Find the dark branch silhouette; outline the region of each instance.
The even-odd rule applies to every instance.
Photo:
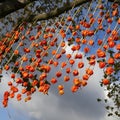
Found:
[[[49,13],[45,13],[36,15],[33,13],[31,15],[27,20],[28,22],[28,19],[30,23],[31,22],[37,20],[37,21],[50,19],[51,18],[56,17],[65,12],[65,11],[69,11],[73,6],[76,7],[85,3],[90,2],[92,1],[90,0],[74,0],[74,1],[69,3],[69,5],[67,4],[66,6],[66,4],[63,6],[59,8],[56,8]],[[36,1],[38,0],[3,0],[5,1],[1,0],[0,1],[0,18],[2,18],[9,14],[25,7],[27,7],[25,6],[32,2]],[[115,2],[119,4],[120,4],[120,0],[109,0],[109,2]]]

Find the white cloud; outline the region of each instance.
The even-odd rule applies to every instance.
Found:
[[[69,83],[65,84],[65,95],[61,96],[58,95],[57,90],[53,85],[48,96],[47,95],[43,95],[40,93],[36,93],[32,96],[32,100],[26,103],[22,101],[20,102],[18,102],[14,99],[9,102],[11,104],[8,110],[10,109],[11,117],[12,115],[14,119],[21,120],[26,120],[27,118],[30,120],[74,120],[103,120],[103,117],[104,119],[106,114],[105,111],[104,104],[100,103],[97,102],[97,98],[100,97],[105,97],[105,95],[103,89],[102,87],[101,89],[99,82],[101,79],[103,75],[103,73],[99,68],[98,70],[98,66],[96,63],[94,70],[94,74],[90,79],[87,86],[76,93],[74,94],[70,92],[70,85]],[[8,88],[7,85],[7,80],[9,80],[9,76],[5,75],[4,78],[4,79],[1,84],[0,90],[1,92]],[[67,52],[70,52],[70,48],[67,48]],[[56,71],[52,71],[52,75]],[[84,71],[80,71],[82,75],[83,72]],[[82,60],[86,61],[85,59]],[[12,111],[11,109],[12,107]]]

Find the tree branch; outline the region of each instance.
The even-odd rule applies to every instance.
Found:
[[[5,1],[1,0],[0,3],[0,18],[2,18],[6,16],[11,13],[23,8],[30,3],[36,0],[3,0]]]
[[[62,7],[61,8],[57,8],[53,10],[49,13],[45,13],[36,15],[32,15],[32,19],[28,19],[30,20],[30,22],[34,21],[38,20],[36,21],[46,20],[54,17],[58,17],[58,16],[66,11],[66,12],[73,8],[74,7],[76,7],[83,4],[87,2],[90,2],[92,0],[74,0],[74,1],[69,3],[69,4],[66,5],[66,4]]]
[[[61,8],[57,8],[48,13],[45,13],[36,15],[32,14],[29,18],[29,19],[26,20],[30,22],[36,21],[47,20],[52,18],[57,17],[66,11],[66,12],[73,8],[73,6],[76,7],[88,2],[92,1],[90,0],[74,0],[74,1],[69,3],[69,4],[66,5],[66,4],[62,7]],[[109,2],[114,2],[115,1],[119,4],[120,4],[120,0],[109,0]]]
[[[33,12],[30,17],[28,16],[29,19],[26,19],[26,21],[30,20],[28,21],[31,22],[37,20],[37,21],[50,19],[51,18],[56,17],[65,12],[66,11],[70,11],[68,10],[72,9],[73,6],[76,7],[83,4],[92,1],[90,0],[74,0],[74,1],[69,3],[69,4],[66,5],[66,3],[63,7],[59,8],[58,8],[54,10],[53,9],[50,13],[46,13],[35,15]],[[36,0],[3,0],[5,1],[1,0],[0,1],[0,18],[2,18],[11,13],[16,11],[17,10],[24,8],[25,6],[34,1],[38,1]],[[120,0],[109,0],[109,2],[115,2],[113,1],[117,2],[120,6]]]

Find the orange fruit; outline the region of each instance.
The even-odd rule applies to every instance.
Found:
[[[68,82],[70,79],[70,77],[68,76],[64,76],[64,82]]]
[[[103,79],[102,82],[105,86],[106,85],[110,84],[110,83],[109,79]]]
[[[106,64],[105,62],[100,61],[99,63],[99,67],[102,68],[104,68]]]
[[[49,81],[53,84],[57,83],[57,79],[55,78],[53,78]]]
[[[79,74],[78,70],[73,70],[73,76],[77,76]]]
[[[59,95],[63,95],[64,94],[64,90],[59,90]]]
[[[62,85],[58,85],[58,90],[63,90],[64,88],[64,86]]]

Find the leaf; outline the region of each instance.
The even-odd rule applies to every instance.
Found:
[[[47,84],[51,85],[49,81],[45,80],[45,84]]]
[[[104,99],[105,103],[107,102],[107,99]]]
[[[104,78],[107,78],[108,75],[104,73]]]
[[[113,111],[114,107],[111,107],[111,111]]]
[[[90,57],[87,57],[87,60],[90,60]]]
[[[12,72],[16,73],[18,70],[17,66],[16,68],[15,66],[13,70],[12,68]]]
[[[109,91],[111,89],[109,85],[108,84],[107,89]]]
[[[28,91],[32,90],[31,89],[31,87],[32,87],[30,82],[29,81],[26,89]]]
[[[15,55],[13,56],[11,61],[14,63],[15,63],[18,58],[22,56],[19,55]]]
[[[0,78],[4,77],[2,76],[4,75],[0,75]]]
[[[116,53],[114,51],[110,50],[108,50],[108,52],[110,55],[110,57],[113,57],[113,53]]]
[[[113,94],[109,93],[106,95],[110,98],[113,96],[111,95]]]
[[[109,113],[108,116],[112,116],[113,114],[114,113]]]
[[[106,109],[109,110],[110,106],[106,106]]]
[[[33,80],[37,80],[37,74],[35,74],[33,78]]]
[[[103,101],[99,98],[96,100],[99,102]]]

